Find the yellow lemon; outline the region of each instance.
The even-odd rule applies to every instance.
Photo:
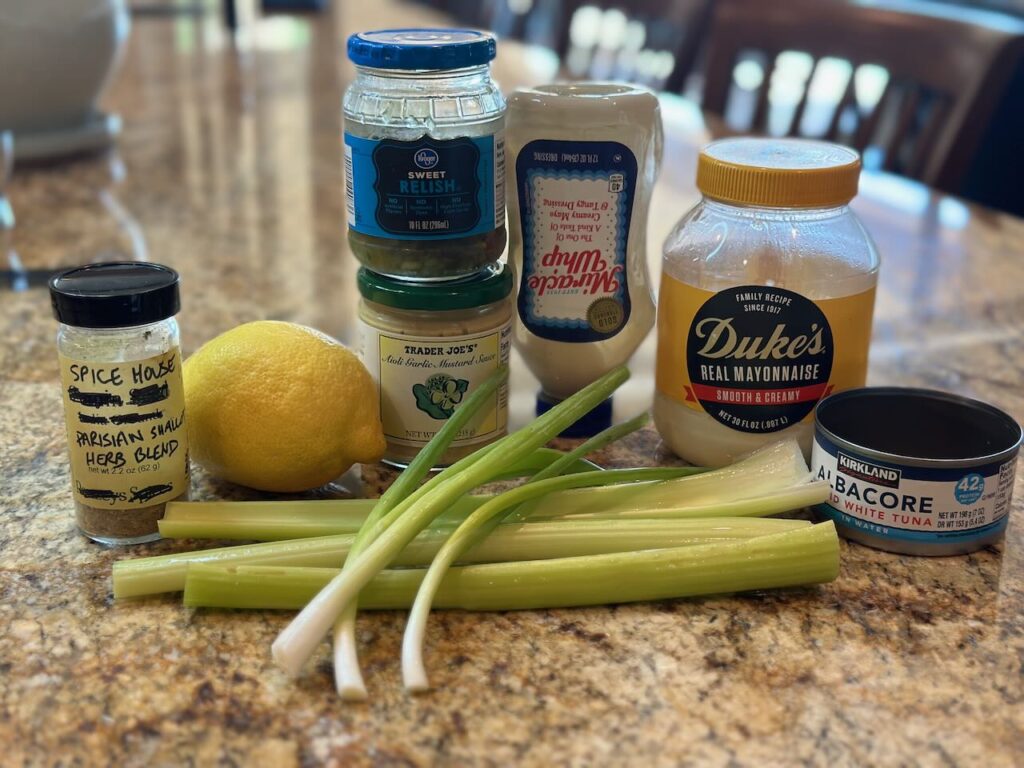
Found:
[[[216,476],[257,489],[280,492],[293,492],[318,487],[342,474],[355,463],[378,461],[385,449],[377,389],[369,373],[354,353],[328,336],[305,326],[278,321],[261,321],[244,324],[215,337],[192,355],[184,365],[186,411],[192,459]]]

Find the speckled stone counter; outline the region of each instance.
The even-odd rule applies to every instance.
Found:
[[[239,54],[222,45],[215,20],[139,20],[124,70],[108,100],[127,120],[119,156],[18,171],[9,192],[20,222],[14,243],[22,267],[5,271],[0,311],[0,765],[513,765],[1014,765],[1024,754],[1024,491],[1018,487],[1008,538],[1001,546],[960,558],[915,560],[844,543],[840,578],[813,589],[628,606],[496,614],[438,612],[429,621],[428,662],[436,691],[414,699],[401,690],[397,660],[404,617],[400,612],[364,615],[358,625],[371,702],[345,706],[335,697],[326,642],[301,680],[289,681],[270,664],[269,643],[290,618],[284,613],[186,610],[172,597],[117,604],[111,599],[110,566],[120,558],[197,547],[196,542],[163,542],[130,550],[103,550],[74,532],[53,339],[55,328],[41,281],[50,270],[114,250],[169,263],[184,275],[184,351],[239,322],[261,317],[296,320],[351,340],[355,269],[344,244],[338,106],[345,79],[338,43],[367,13],[341,5],[334,17],[263,21]],[[887,176],[867,176],[857,208],[884,252],[871,370],[872,382],[932,385],[989,400],[1023,418],[1024,224]],[[655,195],[650,241],[656,244],[695,197],[691,181],[695,148],[707,135],[684,104],[666,103],[668,163]],[[650,429],[596,459],[610,466],[672,462]],[[653,387],[649,342],[634,360],[634,380],[617,404],[624,415],[643,406]],[[535,386],[521,364],[514,371],[512,406],[519,424],[528,416]],[[254,498],[253,494],[196,474],[198,498]],[[422,12],[382,3],[375,21],[413,23]],[[505,86],[530,78],[531,67],[508,58],[498,60]],[[366,467],[365,492],[377,493],[390,476],[378,467]]]

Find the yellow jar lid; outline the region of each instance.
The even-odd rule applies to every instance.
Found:
[[[842,146],[814,140],[740,137],[718,140],[706,146],[699,156],[696,185],[705,196],[724,203],[781,208],[812,208],[842,205],[850,201],[857,193],[861,162],[857,152]]]

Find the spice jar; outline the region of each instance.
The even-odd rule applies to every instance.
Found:
[[[687,461],[704,466],[723,465],[767,442],[795,436],[809,456],[815,403],[830,392],[861,386],[865,383],[879,257],[873,242],[848,205],[857,192],[861,160],[855,151],[823,142],[794,139],[735,138],[712,142],[700,155],[696,180],[704,199],[682,219],[666,240],[658,312],[658,342],[654,420],[667,446]]]
[[[490,76],[489,63],[496,54],[496,41],[489,33],[454,29],[407,29],[359,33],[348,38],[348,56],[356,66],[356,77],[344,96],[344,138],[350,249],[363,265],[380,274],[421,280],[454,278],[474,273],[499,258],[506,243],[504,185],[504,97]]]
[[[50,281],[51,302],[60,326],[57,341],[71,468],[72,489],[78,526],[90,538],[103,544],[127,544],[156,540],[166,502],[188,498],[190,481],[178,325],[174,317],[180,306],[178,273],[167,267],[152,263],[113,262],[80,267],[63,272]]]
[[[387,444],[384,461],[401,467],[409,463],[452,414],[455,407],[500,366],[508,363],[511,340],[512,300],[512,275],[509,269],[498,264],[467,278],[442,283],[422,284],[388,278],[363,268],[358,273],[358,287],[362,298],[359,309],[360,356],[379,386],[381,417]],[[448,465],[507,434],[507,385],[503,385],[495,392],[493,405],[482,408],[479,415],[462,430],[441,459],[438,466]]]

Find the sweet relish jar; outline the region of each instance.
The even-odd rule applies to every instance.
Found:
[[[496,54],[496,40],[488,33],[456,29],[406,29],[359,33],[348,38],[348,56],[356,66],[356,77],[344,96],[344,141],[349,243],[354,255],[368,269],[388,276],[412,280],[442,280],[469,276],[499,259],[506,244],[504,184],[504,140],[505,100],[490,75],[489,64]]]

